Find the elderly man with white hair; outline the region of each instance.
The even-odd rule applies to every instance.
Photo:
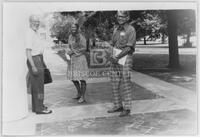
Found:
[[[40,19],[38,15],[31,15],[29,19],[30,27],[30,28],[27,33],[26,36],[25,42],[27,59],[27,65],[29,70],[30,82],[31,87],[32,103],[32,111],[36,113],[37,114],[49,114],[53,112],[50,110],[43,104],[44,100],[44,70],[46,67],[46,66],[43,60],[44,44],[43,46],[42,41],[39,36],[38,31],[40,24]]]

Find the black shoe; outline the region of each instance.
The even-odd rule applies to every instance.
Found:
[[[43,110],[47,110],[49,108],[43,105]],[[36,112],[33,108],[32,111],[32,112]]]
[[[119,117],[131,116],[130,115],[130,110],[124,110],[120,113]]]
[[[43,109],[46,110],[48,109],[48,107],[43,105]]]
[[[81,98],[82,97],[77,96],[72,99],[77,99],[77,100]]]
[[[120,107],[118,108],[115,107],[107,111],[109,113],[122,112],[123,111],[123,107]]]
[[[52,113],[52,110],[44,110],[36,112],[36,114],[48,114]]]

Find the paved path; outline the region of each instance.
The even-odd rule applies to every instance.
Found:
[[[140,85],[152,91],[153,92],[163,96],[170,100],[179,104],[183,106],[188,109],[195,111],[197,108],[197,98],[196,94],[192,91],[188,89],[182,88],[184,87],[177,86],[173,84],[160,80],[156,78],[151,77],[147,75],[133,71],[132,74],[132,81],[133,81],[139,85]]]
[[[164,96],[165,98],[146,100],[141,100],[133,101],[132,115],[135,114],[141,114],[161,112],[167,112],[173,110],[181,110],[185,109],[188,110],[195,111],[195,106],[194,102],[195,98],[194,92],[188,90],[160,80],[154,78],[137,72],[133,72],[133,76],[132,80],[138,84],[151,90],[152,91]],[[28,116],[25,119],[13,122],[6,123],[4,133],[9,132],[9,134],[32,135],[36,135],[36,125],[42,123],[62,122],[68,120],[81,120],[90,118],[103,117],[111,117],[119,115],[117,114],[107,114],[106,112],[108,108],[113,104],[110,103],[98,103],[100,104],[95,104],[75,106],[68,106],[56,108],[53,109],[54,114],[48,115],[36,115],[30,112]],[[108,81],[108,79],[104,79],[98,80],[92,79],[88,82],[97,84],[99,83]],[[190,133],[195,133],[195,128],[192,132]],[[51,86],[47,87],[51,89]],[[181,94],[181,92],[185,94]]]
[[[30,112],[26,118],[17,121],[9,122],[3,124],[3,134],[8,135],[56,135],[79,134],[130,134],[128,135],[145,134],[155,135],[164,134],[162,135],[171,134],[173,135],[178,134],[192,134],[196,133],[196,96],[194,92],[179,86],[174,85],[141,73],[134,71],[132,73],[132,82],[140,86],[138,89],[147,90],[161,97],[150,99],[145,99],[133,100],[133,104],[132,108],[131,117],[119,119],[117,114],[110,114],[106,113],[107,109],[112,106],[112,103],[106,99],[105,101],[97,103],[91,103],[83,105],[69,105],[69,102],[65,101],[66,97],[70,98],[76,92],[72,84],[63,77],[66,65],[62,61],[57,58],[57,63],[54,58],[49,57],[49,61],[55,62],[51,67],[53,75],[55,75],[54,83],[46,86],[46,89],[49,94],[46,101],[48,106],[48,99],[50,103],[58,103],[57,107],[49,106],[54,112],[50,115],[37,115]],[[91,90],[96,90],[96,92],[101,94],[101,88],[94,88],[97,87],[102,87],[101,83],[109,83],[109,79],[105,78],[95,78],[87,80],[89,84],[93,84],[95,86],[91,86]],[[56,92],[53,95],[57,92],[57,96],[53,99],[48,98],[52,96],[50,92]],[[59,101],[63,100],[65,105],[59,105]],[[60,92],[63,90],[69,91],[70,95],[65,92]],[[53,67],[59,65],[61,69],[58,69]],[[103,90],[110,89],[106,85]],[[165,121],[163,125],[159,121]],[[153,132],[153,128],[158,130]],[[58,97],[59,100],[53,100]],[[112,127],[114,126],[118,126],[114,129]],[[139,120],[134,119],[139,117]],[[118,123],[113,123],[114,120]],[[100,95],[97,95],[100,99]]]

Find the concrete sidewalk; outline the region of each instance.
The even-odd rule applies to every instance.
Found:
[[[112,114],[107,114],[107,109],[112,106],[112,93],[109,79],[105,77],[103,78],[92,78],[88,80],[86,95],[87,103],[81,105],[71,98],[76,95],[76,90],[73,84],[66,79],[66,73],[67,65],[58,55],[47,52],[45,56],[46,63],[50,69],[53,77],[53,83],[45,85],[45,103],[49,108],[53,110],[53,113],[49,115],[37,115],[31,112],[31,108],[28,116],[21,120],[3,123],[3,135],[65,135],[76,134],[80,135],[85,134],[118,134],[141,135],[147,134],[150,135],[182,135],[195,134],[197,131],[196,127],[197,121],[196,115],[197,105],[197,98],[196,93],[184,88],[158,79],[135,71],[132,72],[133,94],[131,117],[119,118],[118,113]],[[30,98],[29,94],[28,98]]]
[[[133,71],[132,74],[132,81],[133,81],[139,85],[140,85],[145,88],[150,90],[155,93],[165,97],[173,102],[177,103],[184,107],[193,111],[197,110],[197,94],[192,91],[188,89],[172,84],[158,79],[144,74]]]
[[[179,134],[183,135],[196,133],[196,100],[197,98],[194,92],[189,90],[163,81],[141,73],[133,71],[132,74],[132,80],[135,92],[139,90],[133,102],[131,117],[119,119],[118,114],[109,114],[106,112],[108,108],[112,106],[111,99],[111,90],[109,86],[109,79],[105,78],[97,78],[89,79],[87,92],[88,103],[83,105],[78,105],[75,100],[70,99],[77,93],[72,83],[66,80],[64,75],[56,73],[54,74],[54,82],[46,86],[45,102],[53,111],[53,113],[49,115],[36,115],[30,112],[28,116],[22,120],[5,123],[3,125],[3,135],[56,135],[79,134],[126,134],[133,135],[144,134],[157,135],[161,134],[165,135],[169,134],[172,135]],[[137,95],[140,94],[144,95],[149,94],[146,98],[142,98],[141,95]],[[118,126],[115,130],[111,127]],[[159,123],[159,121],[164,121],[164,123]],[[117,123],[113,122],[111,121],[116,121]]]

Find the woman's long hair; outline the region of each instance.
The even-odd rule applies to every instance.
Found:
[[[72,36],[75,37],[75,42],[78,43],[80,42],[80,33],[79,24],[78,23],[74,23],[70,26],[72,27],[72,25],[75,25],[76,27],[76,32],[74,33],[71,31]]]

